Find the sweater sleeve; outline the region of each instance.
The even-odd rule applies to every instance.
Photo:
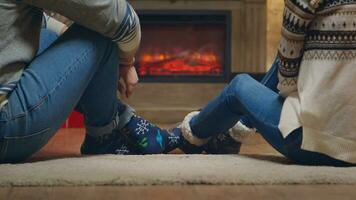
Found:
[[[23,3],[58,13],[68,18],[74,22],[110,38],[118,44],[120,64],[127,65],[133,64],[135,54],[139,46],[141,38],[141,34],[139,18],[129,3],[125,0],[92,0],[88,1],[78,0],[18,0],[15,2]]]
[[[280,45],[279,44],[278,55],[279,60],[278,67],[278,74],[279,82],[277,87],[279,91],[281,96],[286,97],[293,92],[297,91],[297,84],[299,69],[303,54],[304,43],[306,35],[306,32],[311,22],[315,17],[314,13],[315,5],[311,2],[315,0],[285,0],[285,6],[283,16],[283,23],[282,27]]]

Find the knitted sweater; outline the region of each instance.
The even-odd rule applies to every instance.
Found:
[[[0,107],[5,103],[8,95],[15,87],[25,69],[35,56],[38,49],[40,32],[43,14],[43,9],[53,11],[67,17],[76,23],[110,38],[118,44],[119,53],[118,57],[121,64],[129,65],[133,63],[133,59],[139,45],[141,37],[140,25],[138,17],[132,7],[124,0],[102,0],[98,1],[66,0],[62,1],[52,0],[0,0],[0,96]]]
[[[279,128],[285,138],[296,128],[303,127],[303,134],[302,149],[319,152],[347,162],[356,163],[356,71],[356,0],[325,0],[321,3],[312,5],[313,0],[286,0],[281,40],[279,48],[279,81],[278,88],[282,96],[286,97],[282,110]]]

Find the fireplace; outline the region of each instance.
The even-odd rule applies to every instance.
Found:
[[[127,103],[134,107],[138,114],[154,122],[163,123],[172,123],[180,121],[189,112],[203,107],[223,89],[227,83],[235,74],[242,73],[256,74],[265,72],[266,68],[266,0],[128,0],[139,14],[142,27],[142,42],[136,57],[136,66],[140,77],[140,81],[132,97],[128,99],[121,98]]]
[[[140,77],[143,82],[222,82],[227,81],[230,71],[230,43],[230,26],[231,17],[230,12],[218,11],[181,11],[177,10],[165,11],[154,11],[138,11],[141,23],[142,31],[142,40],[140,48],[136,57],[136,66]]]

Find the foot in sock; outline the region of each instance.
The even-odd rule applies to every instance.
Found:
[[[241,142],[237,141],[230,136],[228,132],[223,132],[213,137],[204,145],[200,146],[194,145],[190,143],[184,138],[182,138],[183,141],[179,148],[185,153],[188,154],[200,154],[204,152],[208,154],[238,154],[240,150],[241,144]]]
[[[229,132],[223,132],[212,138],[211,138],[207,144],[203,146],[204,151],[209,154],[237,154],[240,152],[241,142],[234,140],[229,134]]]
[[[142,118],[137,116],[133,116],[129,122],[121,131],[125,135],[132,141],[136,143],[136,147],[141,154],[151,154],[166,153],[171,151],[179,146],[182,141],[180,129],[176,128],[170,130],[162,129]]]
[[[84,141],[81,147],[81,153],[84,155],[105,154],[133,155],[138,153],[136,149],[135,150],[135,145],[134,145],[124,136],[116,130],[113,130],[112,133],[96,137],[86,134]]]
[[[209,138],[201,139],[197,137],[193,134],[189,123],[191,119],[200,113],[197,111],[188,114],[185,118],[182,123],[179,127],[182,132],[182,143],[180,149],[186,153],[191,154],[195,154],[200,153],[204,151],[210,154],[235,154],[239,153],[242,142],[252,135],[255,134],[256,130],[245,126],[244,124],[239,121],[236,125],[229,130]]]

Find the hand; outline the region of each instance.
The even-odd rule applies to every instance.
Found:
[[[119,83],[118,87],[121,94],[121,95],[125,95],[128,98],[132,95],[133,91],[138,83],[138,76],[136,70],[134,66],[120,66],[120,74],[121,80]]]

